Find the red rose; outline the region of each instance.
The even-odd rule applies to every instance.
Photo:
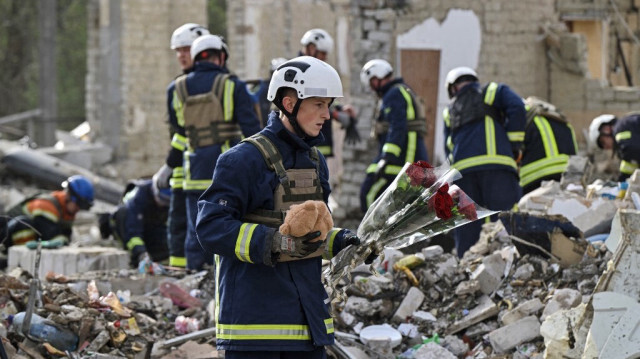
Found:
[[[422,186],[428,189],[437,179],[433,172],[433,168],[428,162],[422,161],[417,162],[413,163],[407,168],[406,172],[410,179],[411,186]]]
[[[477,214],[475,204],[468,195],[461,190],[457,190],[455,194],[457,198],[458,202],[458,212],[466,217],[465,218],[471,221],[477,220]]]
[[[432,197],[429,203],[431,209],[435,210],[437,217],[441,219],[446,220],[453,216],[452,209],[454,203],[452,198],[448,191],[449,186],[445,182]]]

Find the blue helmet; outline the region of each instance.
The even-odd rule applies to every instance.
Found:
[[[94,189],[92,183],[88,179],[83,176],[79,175],[75,175],[68,178],[62,185],[63,188],[67,189],[71,200],[77,204],[81,208],[79,209],[87,210],[93,205],[94,197]]]

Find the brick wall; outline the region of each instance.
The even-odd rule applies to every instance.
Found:
[[[166,86],[180,71],[174,53],[168,46],[173,29],[187,22],[206,24],[206,0],[183,0],[179,2],[167,0],[132,0],[107,2],[92,0],[89,7],[87,98],[87,117],[93,129],[94,140],[108,144],[115,148],[114,165],[121,179],[152,175],[163,162],[169,147],[169,135],[166,120]]]

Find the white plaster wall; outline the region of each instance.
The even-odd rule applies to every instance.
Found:
[[[439,74],[435,143],[435,152],[433,156],[437,164],[445,161],[442,112],[449,102],[444,82],[447,74],[451,69],[461,66],[466,66],[477,69],[481,45],[481,25],[477,16],[472,10],[450,9],[442,24],[431,17],[397,37],[398,49],[425,49],[440,50],[441,54]],[[399,50],[397,63],[400,63]]]

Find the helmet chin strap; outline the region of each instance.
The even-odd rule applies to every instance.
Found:
[[[303,100],[299,99],[298,98],[292,112],[287,111],[282,103],[282,99],[279,100],[281,101],[277,101],[276,105],[285,115],[287,117],[295,132],[299,137],[304,138],[308,136],[302,129],[299,124],[297,120],[297,114]]]

